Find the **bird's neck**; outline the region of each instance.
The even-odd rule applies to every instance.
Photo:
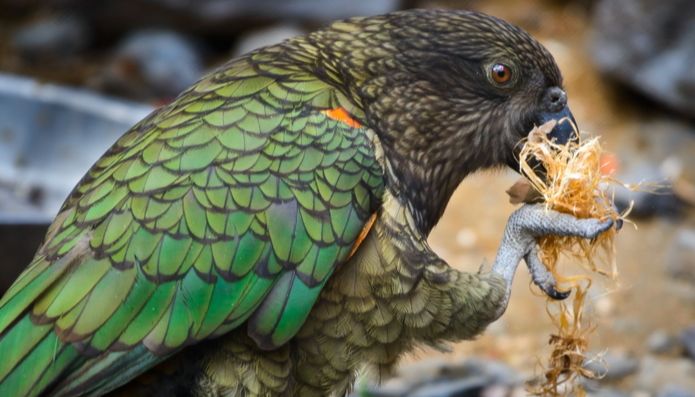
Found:
[[[415,81],[394,62],[393,48],[378,46],[379,30],[366,28],[357,20],[332,26],[331,28],[285,42],[287,56],[296,57],[297,64],[309,69],[312,74],[332,85],[350,99],[364,113],[359,116],[361,124],[370,127],[378,137],[388,164],[387,183],[398,199],[408,206],[422,235],[428,235],[441,217],[454,191],[467,174],[491,165],[494,158],[488,149],[492,145],[485,141],[495,134],[486,134],[474,120],[467,124],[470,131],[460,131],[460,118],[470,116],[456,113],[461,107],[457,104],[432,100],[432,95],[441,95],[424,81]],[[354,29],[360,30],[359,40],[354,40]],[[463,151],[455,148],[471,148]]]
[[[464,178],[466,174],[456,170],[450,170],[448,165],[442,163],[432,166],[422,162],[418,163],[414,158],[403,158],[400,154],[390,153],[388,149],[385,151],[388,165],[387,184],[394,195],[407,207],[420,233],[427,237],[442,216],[451,197],[457,187]]]
[[[353,101],[358,106],[362,108],[364,91],[371,91],[371,86],[375,84],[371,76],[383,75],[389,67],[388,64],[393,55],[395,49],[383,44],[386,40],[382,37],[387,34],[381,29],[378,18],[354,18],[349,20],[339,22],[305,36],[300,36],[289,40],[283,43],[285,57],[293,59],[297,66],[305,69],[323,81],[332,85]]]

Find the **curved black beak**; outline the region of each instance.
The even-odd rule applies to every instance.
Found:
[[[565,92],[560,87],[554,86],[547,89],[543,95],[539,107],[541,110],[531,119],[533,126],[540,126],[552,120],[558,122],[548,134],[549,138],[553,139],[559,144],[565,145],[570,142],[578,139],[578,128],[575,120],[567,104],[567,97]],[[519,168],[518,158],[517,157],[521,147],[517,145],[514,155],[508,161],[508,165],[518,172]],[[539,174],[544,174],[543,167],[537,161],[532,161],[531,167],[539,171]],[[531,132],[529,128],[525,133]]]
[[[541,111],[536,118],[537,125],[541,125],[552,120],[558,121],[556,125],[549,134],[550,138],[563,145],[578,138],[577,133],[578,129],[574,118],[567,105],[567,96],[564,90],[557,86],[547,88],[541,99],[540,107]]]
[[[558,143],[564,145],[574,140],[578,139],[576,122],[569,108],[565,105],[560,111],[554,112],[543,112],[539,114],[538,121],[538,125],[541,125],[549,121],[554,120],[558,122],[548,135],[550,139],[554,139]]]

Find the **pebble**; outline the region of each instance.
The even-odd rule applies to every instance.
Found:
[[[671,242],[666,250],[666,270],[669,276],[675,280],[684,281],[695,285],[695,228],[683,228],[677,231]]]
[[[474,377],[482,376],[489,380],[489,384],[509,386],[515,386],[523,383],[523,377],[514,369],[502,362],[476,357],[470,357],[458,363],[451,363],[445,366],[441,372],[443,376],[453,379],[476,376]]]
[[[392,378],[387,380],[377,387],[373,386],[368,387],[368,391],[366,394],[371,397],[395,397],[406,396],[408,392],[412,390],[414,386],[412,382],[403,378]],[[363,394],[356,393],[355,396],[362,396]]]
[[[650,352],[656,354],[666,354],[678,352],[682,346],[678,337],[672,335],[662,330],[657,330],[648,337],[646,344]]]
[[[695,397],[695,393],[691,390],[687,390],[681,386],[673,385],[666,385],[657,393],[656,397]]]
[[[639,361],[633,356],[625,352],[615,351],[608,351],[601,359],[591,360],[585,363],[584,367],[598,376],[602,382],[610,382],[619,380],[635,373],[639,368]]]
[[[99,83],[103,88],[113,91],[124,91],[126,95],[145,98],[155,97],[162,98],[173,98],[198,80],[203,73],[204,69],[198,47],[188,37],[172,31],[160,30],[142,30],[131,34],[121,42],[111,63],[106,71],[101,76]]]
[[[659,186],[657,195],[653,189],[644,189],[633,191],[622,188],[615,190],[615,204],[621,212],[631,206],[630,218],[646,218],[658,216],[667,217],[675,217],[683,211],[683,202],[675,195],[658,164],[647,160],[634,160],[636,161],[625,163],[616,178],[622,182],[633,184],[645,184],[645,186]]]
[[[587,395],[590,397],[632,397],[629,393],[619,390],[611,388],[601,388],[597,390],[591,392]]]
[[[502,362],[484,358],[472,357],[456,362],[450,362],[438,357],[403,365],[399,367],[394,378],[388,380],[378,387],[367,387],[366,395],[377,397],[445,397],[464,396],[479,397],[504,397],[524,395],[522,388],[524,379],[517,371]]]
[[[686,353],[691,359],[695,361],[695,325],[689,327],[682,331],[681,336],[681,343],[682,343]]]
[[[509,386],[495,385],[487,387],[480,392],[480,397],[512,397],[513,394],[518,393],[520,388],[510,388]],[[526,396],[526,393],[523,393],[523,389],[521,396]]]
[[[600,70],[664,106],[690,116],[695,116],[695,103],[692,99],[695,92],[695,73],[692,73],[691,61],[695,56],[695,48],[692,44],[695,40],[695,8],[690,0],[657,1],[653,0],[602,0],[595,3],[593,24],[594,30],[593,57]],[[629,72],[624,68],[629,64]]]
[[[482,392],[489,384],[489,380],[483,376],[479,376],[453,381],[443,381],[435,382],[421,386],[408,395],[408,397],[479,397]]]
[[[602,390],[602,386],[598,380],[596,379],[591,379],[583,377],[579,377],[579,384],[586,392],[590,393],[599,392]],[[606,389],[609,390],[611,389]]]
[[[447,364],[445,360],[441,358],[428,358],[404,365],[400,366],[397,370],[396,373],[399,378],[404,379],[411,384],[416,384],[430,381],[439,377]]]
[[[690,360],[686,358],[677,358],[654,356],[649,355],[642,358],[640,362],[640,369],[634,378],[634,381],[631,386],[633,390],[643,390],[652,394],[652,395],[668,387],[679,387],[688,390],[695,390],[695,364]]]
[[[88,38],[91,36],[85,24],[77,17],[58,16],[38,20],[17,30],[13,35],[11,42],[12,46],[16,49],[25,57],[33,59],[41,59],[57,57],[63,57],[75,54],[84,49],[88,44]]]

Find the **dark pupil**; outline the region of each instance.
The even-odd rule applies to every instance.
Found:
[[[498,78],[503,79],[507,76],[507,68],[503,65],[499,65],[499,64],[494,66],[493,71],[497,76]]]

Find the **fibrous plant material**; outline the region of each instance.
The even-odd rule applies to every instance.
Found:
[[[594,374],[583,368],[588,344],[587,338],[595,328],[589,319],[585,318],[584,307],[588,289],[591,285],[591,274],[598,273],[616,280],[617,270],[614,255],[614,240],[617,228],[611,228],[592,241],[577,237],[557,236],[546,236],[539,239],[540,255],[542,261],[554,276],[560,289],[573,289],[573,297],[569,303],[548,299],[547,308],[556,330],[550,337],[551,352],[547,362],[541,364],[544,377],[532,392],[538,396],[585,395],[578,381],[581,377],[594,378]],[[527,179],[514,185],[508,192],[513,203],[526,202],[543,202],[548,209],[570,214],[580,218],[611,219],[615,222],[622,222],[626,214],[621,214],[615,209],[609,187],[617,184],[624,186],[607,174],[602,160],[604,153],[598,138],[574,140],[566,144],[559,144],[549,139],[548,134],[556,124],[555,120],[533,129],[529,134],[519,155],[520,170]],[[569,256],[579,262],[588,271],[583,274],[568,276],[561,274],[558,269],[558,261],[561,254]]]

